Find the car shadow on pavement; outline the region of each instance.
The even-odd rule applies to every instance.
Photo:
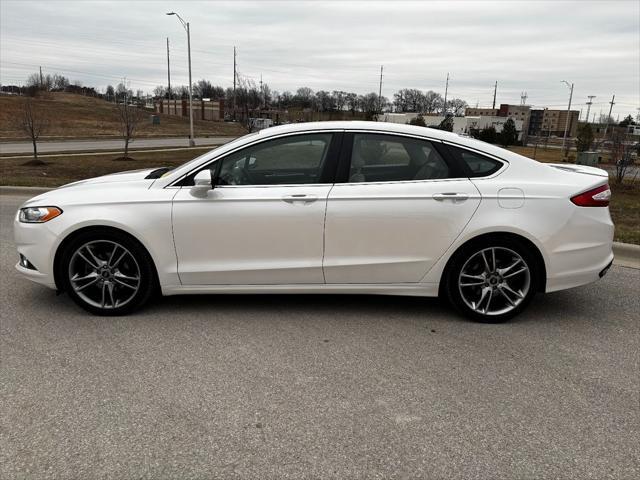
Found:
[[[126,317],[117,317],[122,321],[131,321],[159,322],[188,320],[193,318],[230,320],[248,318],[283,318],[311,321],[320,318],[354,319],[372,321],[394,319],[422,322],[427,321],[466,323],[475,323],[461,315],[445,301],[438,298],[404,296],[337,294],[314,295],[310,294],[207,294],[203,295],[157,296],[141,309]],[[537,295],[524,312],[508,321],[512,324],[523,324],[528,322],[575,324],[586,323],[599,315],[598,300],[589,286],[566,291]],[[39,317],[48,322],[60,317],[71,319],[79,317],[101,319],[85,312],[73,303],[65,293],[59,296],[52,291],[33,285],[29,285],[18,294],[23,299],[17,299],[10,310]]]

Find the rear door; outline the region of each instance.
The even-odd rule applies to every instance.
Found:
[[[326,284],[418,283],[462,231],[479,205],[480,195],[461,167],[451,159],[442,144],[415,137],[367,132],[355,132],[345,134],[336,183],[329,194],[325,226],[325,249],[323,265]]]

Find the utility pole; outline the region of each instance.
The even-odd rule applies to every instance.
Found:
[[[498,84],[497,80],[495,83],[494,90],[493,100],[492,109],[495,109],[496,100],[497,88],[497,82]]]
[[[169,38],[168,36],[166,40],[167,48],[167,64],[168,84],[168,99],[171,100],[171,93],[170,72],[170,67],[169,46]]]
[[[447,96],[448,92],[449,74],[449,72],[448,71],[447,74],[446,81],[445,92],[443,108],[443,116],[447,117],[446,116]]]
[[[609,127],[610,120],[613,106],[615,104],[614,99],[615,101],[615,94],[614,94],[611,101],[609,102],[610,104],[609,115],[608,113],[606,125],[604,133],[604,138],[606,139],[607,132]]]
[[[567,153],[565,150],[567,133],[569,126],[570,112],[573,92],[574,88],[574,84],[573,83],[569,84],[566,80],[561,81],[566,84],[570,89],[570,94],[565,125],[564,135],[563,138],[562,149],[565,153],[565,158]]]
[[[382,113],[382,95],[381,97],[383,78],[383,65],[381,65],[380,72],[379,86],[378,105],[378,109],[380,113],[381,115]]]
[[[265,99],[263,87],[262,73],[260,76],[260,91],[262,108],[264,108],[265,104]]]
[[[192,89],[192,81],[191,60],[190,37],[190,26],[189,22],[185,22],[177,13],[173,12],[169,12],[165,15],[175,15],[181,23],[187,34],[188,57],[189,77],[189,108],[190,130],[190,134],[189,145],[193,147],[195,144],[194,134],[193,119],[193,112]]]
[[[596,98],[596,96],[590,95],[588,97],[589,101],[587,103],[586,101],[587,109],[587,115],[586,113],[587,120],[587,124],[589,120],[589,115],[591,106],[593,102],[592,103],[593,98]]]
[[[237,76],[236,71],[236,48],[234,45],[233,50],[233,102],[232,106],[233,110],[233,118],[235,121],[236,115],[236,80]]]
[[[40,88],[44,87],[43,86],[43,79],[42,68],[40,65],[39,69],[40,81]]]
[[[190,124],[190,138],[189,142],[190,146],[195,146],[194,132],[193,121],[193,114],[192,91],[192,82],[191,61],[190,38],[190,25],[187,21],[186,26],[188,45],[188,55],[189,77],[189,102]]]

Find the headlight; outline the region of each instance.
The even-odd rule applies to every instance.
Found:
[[[43,223],[48,221],[62,214],[62,210],[56,207],[27,207],[20,209],[19,217],[19,221],[25,223]]]

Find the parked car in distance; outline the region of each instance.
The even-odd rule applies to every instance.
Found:
[[[14,225],[19,261],[15,268],[28,279],[67,293],[84,309],[101,316],[126,314],[143,305],[156,290],[165,295],[207,293],[346,293],[427,296],[443,296],[467,317],[486,322],[501,322],[521,312],[537,292],[551,292],[591,283],[603,275],[612,263],[613,225],[607,208],[610,196],[607,173],[597,168],[567,164],[543,164],[489,144],[435,129],[373,122],[322,122],[277,126],[237,139],[176,168],[132,171],[76,182],[30,199],[17,212]]]

